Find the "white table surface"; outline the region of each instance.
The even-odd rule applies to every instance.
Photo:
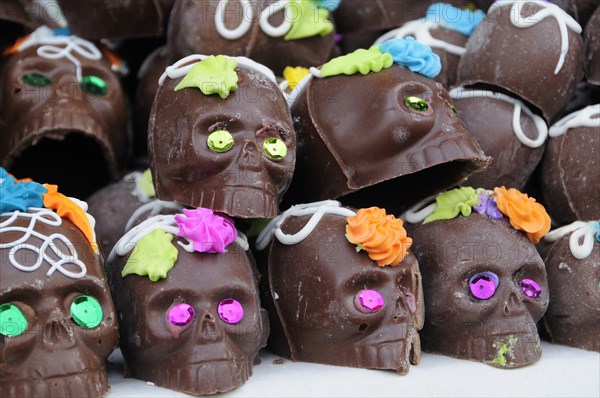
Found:
[[[537,363],[523,368],[506,370],[494,368],[483,364],[436,355],[423,353],[421,363],[417,366],[411,366],[409,374],[402,376],[390,371],[358,369],[305,363],[296,363],[286,358],[284,364],[272,364],[279,357],[267,351],[262,352],[262,364],[254,367],[253,376],[240,388],[219,396],[236,397],[442,397],[600,397],[600,354],[542,342],[542,358]],[[188,395],[150,385],[144,381],[122,378],[122,357],[117,350],[109,359],[109,381],[111,385],[110,397],[184,397]]]

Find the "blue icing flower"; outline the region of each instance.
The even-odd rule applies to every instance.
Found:
[[[595,232],[595,237],[598,242],[600,242],[600,221],[597,221],[595,224],[594,228]]]
[[[399,38],[390,40],[383,43],[379,46],[381,51],[389,53],[392,57],[395,63],[408,68],[412,71],[423,75],[429,78],[433,78],[439,74],[441,70],[441,62],[439,56],[431,51],[430,47],[417,41],[412,37],[408,37],[403,39]]]
[[[485,13],[481,10],[472,11],[468,9],[460,9],[449,4],[443,3],[433,3],[428,9],[426,13],[426,20],[429,21],[434,22],[448,29],[453,30],[465,36],[469,37],[478,25],[482,22],[485,17]]]
[[[41,184],[34,182],[16,182],[14,178],[7,173],[5,169],[0,168],[0,214],[17,210],[25,212],[29,207],[35,207],[39,208],[43,207],[43,201],[42,194],[46,193],[47,189]]]
[[[326,9],[331,12],[335,10],[339,7],[341,0],[314,0],[318,7]]]

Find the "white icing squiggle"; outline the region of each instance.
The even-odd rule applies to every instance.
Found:
[[[587,222],[577,221],[573,223],[554,230],[549,232],[543,239],[548,242],[554,242],[565,236],[570,234],[569,245],[572,254],[577,260],[582,260],[588,257],[593,251],[595,237],[600,231],[600,221],[593,221]]]
[[[498,1],[491,5],[488,15],[500,6],[512,5],[510,13],[510,21],[515,27],[522,28],[528,28],[534,26],[546,18],[551,17],[555,18],[558,24],[561,36],[561,47],[560,56],[554,72],[555,75],[559,73],[563,65],[569,50],[568,34],[567,27],[577,34],[582,34],[582,29],[578,22],[558,6],[549,2],[536,0],[529,0],[527,1]],[[532,15],[527,17],[522,17],[520,7],[524,3],[534,3],[542,9]]]
[[[600,104],[592,105],[570,114],[558,121],[550,128],[549,133],[550,137],[557,137],[563,135],[571,128],[584,127],[591,127],[600,128]]]
[[[430,215],[434,212],[437,206],[436,200],[437,194],[436,194],[422,200],[417,203],[412,207],[405,211],[400,217],[403,220],[409,223],[415,224],[419,223],[423,221]]]
[[[309,73],[305,77],[300,80],[296,86],[292,91],[288,93],[283,87],[287,87],[288,82],[286,81],[282,82],[279,86],[290,108],[300,96],[300,94],[304,88],[309,82],[313,75]],[[282,84],[285,83],[285,86]]]
[[[449,94],[452,99],[468,99],[476,97],[480,97],[492,99],[498,99],[510,104],[514,105],[512,124],[513,130],[516,136],[522,144],[530,148],[534,149],[543,145],[548,136],[548,128],[543,118],[535,114],[522,102],[505,94],[484,90],[470,90],[462,88],[455,88],[449,91]],[[533,140],[526,136],[522,128],[520,120],[521,118],[521,111],[524,111],[533,121],[536,127],[537,133],[537,137]]]
[[[275,3],[268,6],[260,13],[259,20],[259,25],[262,31],[267,35],[273,37],[281,37],[286,35],[290,30],[292,26],[292,17],[290,4],[290,0],[280,0]],[[230,0],[220,0],[217,6],[214,22],[217,32],[224,38],[228,40],[236,40],[241,38],[250,30],[254,16],[253,8],[249,0],[239,0],[241,4],[243,15],[239,25],[234,30],[230,29],[225,26],[224,16],[226,7]],[[268,21],[271,17],[280,11],[284,12],[283,20],[279,26],[275,27]]]
[[[287,34],[290,30],[292,25],[290,20],[292,19],[289,0],[280,0],[264,9],[262,12],[259,19],[259,23],[261,28],[264,33],[272,37],[281,37]],[[282,23],[278,27],[274,27],[269,21],[270,18],[278,12],[284,10],[284,17]]]
[[[135,210],[128,220],[125,227],[125,231],[129,231],[132,227],[134,222],[143,214],[148,214],[152,217],[158,215],[162,211],[167,209],[171,209],[175,212],[182,212],[183,206],[174,202],[158,200],[157,199],[150,202],[146,203]]]
[[[86,265],[78,258],[78,254],[72,242],[64,234],[56,233],[47,236],[35,230],[37,222],[55,227],[62,226],[62,218],[52,210],[41,208],[28,208],[29,212],[25,213],[18,211],[1,214],[10,218],[0,223],[0,234],[9,233],[22,233],[21,237],[14,241],[6,243],[0,243],[0,249],[9,249],[9,261],[13,267],[25,272],[32,272],[38,270],[44,261],[51,265],[46,275],[50,276],[56,271],[70,278],[77,279],[83,278],[87,273]],[[18,261],[17,253],[24,250],[35,254],[35,262],[29,266]],[[16,226],[12,225],[17,218],[25,218],[30,220],[27,227]],[[32,236],[42,241],[41,245],[26,243]],[[78,268],[76,272],[66,269],[65,265],[72,265]],[[62,248],[66,248],[68,252],[63,252]]]
[[[220,0],[217,6],[215,16],[215,26],[218,33],[227,40],[235,40],[244,36],[248,31],[251,28],[253,16],[253,9],[249,0],[239,0],[241,4],[243,13],[242,19],[239,25],[235,29],[231,30],[226,27],[224,21],[224,13],[229,0]]]
[[[390,40],[398,38],[404,38],[408,36],[412,36],[419,42],[427,45],[432,48],[438,48],[455,55],[461,56],[466,52],[465,48],[446,42],[446,41],[434,38],[431,34],[431,29],[438,27],[440,25],[432,21],[413,20],[406,23],[399,28],[389,31],[377,39],[374,43],[374,45],[378,45]]]
[[[289,245],[293,245],[298,243],[305,239],[313,232],[321,219],[326,214],[335,214],[347,217],[355,216],[357,214],[353,211],[342,207],[339,201],[327,200],[325,201],[295,205],[290,208],[269,222],[269,224],[262,230],[257,239],[256,246],[258,250],[263,250],[270,242],[274,235],[282,244]],[[299,216],[312,215],[309,221],[300,231],[293,235],[285,234],[281,229],[281,225],[290,217],[301,217]]]
[[[143,191],[140,187],[138,183],[142,177],[142,173],[137,171],[129,173],[123,177],[122,182],[134,183],[134,190],[130,193],[134,196],[141,202],[145,203],[149,201],[150,199]]]

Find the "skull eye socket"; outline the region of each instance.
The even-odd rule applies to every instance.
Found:
[[[174,326],[183,327],[187,326],[193,322],[195,318],[195,311],[191,305],[183,303],[179,303],[170,307],[167,313],[167,317],[169,322]]]
[[[367,313],[375,313],[379,311],[383,308],[384,304],[384,300],[381,294],[374,290],[360,290],[356,295],[354,301],[355,306],[360,312]]]
[[[418,112],[426,112],[428,111],[430,107],[428,103],[426,101],[419,97],[414,96],[410,96],[405,99],[405,105],[409,108]]]
[[[209,134],[207,138],[207,146],[214,152],[219,153],[223,153],[229,151],[233,147],[234,143],[234,139],[232,135],[226,130],[217,130]]]
[[[72,320],[79,326],[85,328],[95,328],[101,323],[103,316],[103,312],[100,303],[93,297],[85,295],[82,295],[75,298],[71,304],[70,309]]]
[[[92,75],[82,77],[81,84],[83,91],[89,94],[96,96],[105,96],[108,92],[108,87],[105,81],[102,78]]]
[[[32,87],[41,88],[49,86],[51,84],[51,80],[48,76],[38,73],[28,73],[21,76],[21,81],[27,85]]]
[[[531,298],[536,299],[540,297],[542,291],[540,286],[538,283],[531,279],[523,279],[520,283],[520,287],[522,291],[527,297]]]
[[[285,144],[281,139],[275,137],[271,137],[263,140],[263,149],[266,155],[270,158],[274,160],[280,160],[284,158],[287,154],[287,148]]]
[[[469,281],[469,287],[472,295],[476,298],[482,300],[486,300],[490,298],[494,295],[499,283],[499,279],[497,275],[492,272],[486,271],[477,274],[471,277]]]
[[[0,305],[0,335],[11,337],[19,336],[27,330],[28,323],[26,318],[22,311],[15,304],[7,303]]]
[[[218,306],[218,313],[220,318],[225,322],[229,324],[235,324],[241,321],[243,317],[244,312],[243,307],[240,302],[234,299],[229,298],[221,301]]]

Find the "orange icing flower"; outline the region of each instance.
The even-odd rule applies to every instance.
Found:
[[[359,250],[364,249],[372,260],[376,261],[378,265],[382,267],[388,265],[397,266],[405,257],[412,243],[412,239],[407,236],[406,231],[403,226],[403,221],[394,217],[393,215],[387,215],[385,209],[381,209],[377,207],[373,207],[365,209],[360,209],[355,216],[347,217],[346,236],[349,242],[357,245]]]
[[[504,187],[498,187],[493,190],[496,197],[498,209],[506,216],[508,217],[511,224],[514,228],[525,232],[530,240],[536,245],[541,238],[547,234],[550,229],[551,223],[550,218],[544,207],[533,199],[513,188],[507,189]]]

